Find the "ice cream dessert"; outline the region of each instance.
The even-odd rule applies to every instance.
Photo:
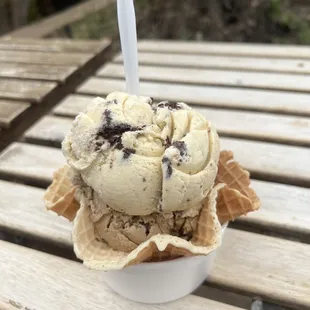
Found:
[[[74,121],[71,130],[64,139],[62,149],[68,164],[55,174],[54,181],[47,191],[45,199],[48,208],[74,221],[73,236],[74,248],[77,255],[87,266],[97,269],[119,269],[130,264],[146,261],[209,253],[221,244],[221,224],[259,207],[259,201],[253,190],[249,188],[249,174],[234,161],[231,152],[220,152],[219,138],[213,125],[201,115],[184,103],[154,102],[151,98],[134,96],[119,92],[114,92],[104,98],[95,98],[83,113],[79,114]]]

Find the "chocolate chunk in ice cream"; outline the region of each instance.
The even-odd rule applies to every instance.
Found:
[[[130,155],[135,153],[135,150],[130,148],[124,148],[123,151],[123,159],[127,159],[131,156]]]
[[[62,144],[64,153],[70,166],[78,170],[86,184],[95,191],[103,202],[115,211],[125,212],[129,215],[145,216],[157,212],[162,213],[185,210],[201,202],[213,184],[217,171],[217,165],[219,154],[219,140],[215,129],[203,116],[182,102],[175,103],[171,102],[152,103],[151,98],[135,96],[124,93],[115,92],[104,98],[95,98],[85,111],[78,116],[74,122],[71,130]],[[113,105],[113,99],[119,103]],[[142,183],[143,178],[148,181]]]
[[[172,174],[172,169],[171,162],[168,157],[163,157],[162,159],[162,163],[166,165],[166,173],[165,177],[168,178],[170,178]]]
[[[167,107],[171,110],[179,110],[184,108],[179,104],[181,103],[175,102],[164,101],[159,103],[158,102],[158,107],[160,108]]]

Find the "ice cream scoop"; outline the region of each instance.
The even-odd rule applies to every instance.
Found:
[[[106,99],[98,98],[94,99],[85,112],[78,115],[73,123],[73,127],[63,142],[62,149],[69,165],[79,172],[84,182],[96,192],[100,200],[114,210],[129,215],[149,215],[155,212],[169,212],[186,210],[200,203],[206,196],[212,187],[217,173],[217,166],[219,155],[219,139],[215,129],[202,115],[194,111],[187,104],[166,102],[154,103],[150,97],[131,96],[125,93],[115,92],[108,95]]]

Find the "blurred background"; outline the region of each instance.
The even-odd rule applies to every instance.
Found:
[[[310,44],[310,0],[304,0],[192,0],[135,0],[139,38],[147,38],[208,41],[227,41],[298,44]],[[75,5],[88,1],[76,0],[0,0],[0,35],[4,35],[23,26],[40,20],[53,14],[57,14]],[[81,19],[60,27],[45,36],[47,37],[64,37],[76,39],[98,39],[104,37],[115,38],[118,34],[115,1],[109,1],[110,5],[101,10],[85,14]]]

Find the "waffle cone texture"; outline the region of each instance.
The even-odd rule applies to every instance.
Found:
[[[249,173],[233,160],[233,153],[229,151],[221,151],[215,184],[203,202],[202,208],[200,212],[196,229],[190,242],[179,237],[165,234],[157,234],[141,244],[131,252],[116,251],[103,241],[96,238],[94,225],[91,219],[91,212],[85,197],[81,196],[78,202],[75,197],[78,187],[71,184],[72,170],[67,165],[55,172],[52,183],[46,191],[44,198],[47,209],[51,210],[73,222],[73,228],[72,235],[75,253],[79,259],[83,260],[84,265],[91,269],[102,270],[118,270],[128,266],[151,261],[160,261],[196,255],[206,255],[218,248],[221,244],[221,237],[222,225],[260,207],[260,202],[253,189],[249,188],[250,182]]]

